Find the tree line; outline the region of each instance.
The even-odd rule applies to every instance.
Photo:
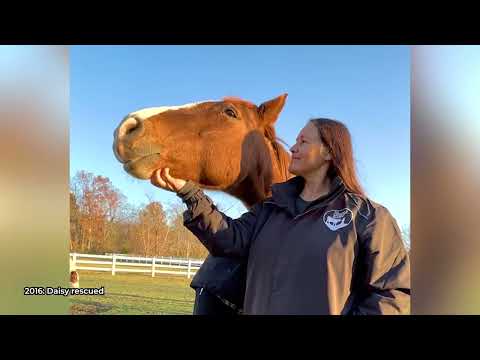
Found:
[[[180,203],[165,208],[162,204],[149,198],[148,204],[136,207],[130,204],[120,190],[114,187],[108,177],[93,174],[86,171],[78,171],[71,180],[70,185],[70,248],[72,252],[101,254],[102,253],[116,253],[137,255],[146,257],[161,256],[169,256],[204,259],[209,252],[190,231],[183,226],[183,214],[185,207]]]

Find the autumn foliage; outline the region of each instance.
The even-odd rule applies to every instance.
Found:
[[[183,218],[182,214],[186,208],[180,202],[166,209],[160,202],[149,200],[147,204],[139,207],[131,206],[119,189],[115,188],[108,178],[79,170],[71,180],[70,189],[70,251],[85,253],[117,253],[151,257],[156,256],[170,256],[202,259],[206,257],[207,251],[194,235],[183,226]]]

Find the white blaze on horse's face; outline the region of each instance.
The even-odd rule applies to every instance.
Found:
[[[157,107],[145,108],[134,112],[129,114],[126,118],[135,118],[140,120],[144,120],[159,114],[167,111],[191,108],[206,102],[213,102],[214,100],[205,101],[190,103],[178,106],[169,106]]]
[[[203,101],[185,104],[178,106],[168,106],[144,108],[130,113],[126,116],[114,132],[114,137],[113,152],[118,161],[125,163],[128,161],[138,159],[137,155],[139,156],[144,155],[145,151],[136,154],[131,145],[125,146],[124,140],[128,134],[136,130],[136,134],[134,133],[134,138],[130,137],[129,141],[136,138],[140,138],[145,129],[142,125],[148,119],[165,112],[193,108],[201,104],[208,102],[215,102],[211,100]]]

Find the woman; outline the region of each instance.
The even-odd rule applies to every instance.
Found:
[[[232,219],[220,212],[198,186],[190,181],[172,178],[167,169],[157,170],[152,176],[151,183],[164,189],[177,192],[189,209],[184,214],[184,224],[206,247],[212,255],[248,259],[243,313],[248,314],[410,314],[410,279],[409,256],[404,247],[396,221],[385,207],[368,199],[364,194],[355,174],[351,139],[348,129],[340,122],[328,119],[312,119],[301,131],[293,147],[290,172],[296,176],[286,182],[273,185],[271,196],[237,219]]]

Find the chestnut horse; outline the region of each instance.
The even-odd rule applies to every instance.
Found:
[[[277,140],[274,125],[285,104],[287,93],[258,105],[238,98],[228,97],[220,101],[206,101],[177,106],[168,106],[142,109],[128,114],[114,132],[113,150],[116,157],[123,165],[124,170],[134,177],[141,179],[150,179],[154,171],[159,168],[169,167],[172,177],[192,180],[205,189],[222,191],[240,200],[248,208],[270,196],[272,184],[288,180],[292,176],[288,171],[290,155]],[[206,261],[214,261],[210,255]]]

